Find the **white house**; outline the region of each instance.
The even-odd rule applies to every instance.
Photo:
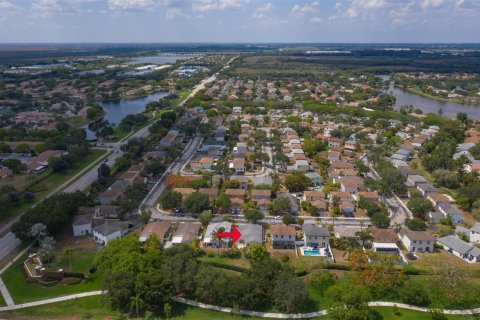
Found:
[[[404,245],[406,249],[410,252],[433,252],[434,245],[435,241],[435,237],[429,233],[424,231],[413,231],[405,228],[400,231],[399,236],[400,239]]]
[[[480,249],[452,235],[449,235],[444,237],[437,239],[437,243],[439,244],[446,250],[450,253],[470,263],[479,262],[480,260]]]
[[[92,229],[93,231],[94,240],[99,243],[103,245],[107,245],[110,241],[121,238],[125,234],[125,230],[123,224],[118,222],[113,223],[105,223]]]
[[[74,237],[76,237],[88,235],[92,234],[92,219],[93,215],[89,214],[84,214],[82,215],[75,215],[73,221],[72,225],[73,229],[73,233]]]

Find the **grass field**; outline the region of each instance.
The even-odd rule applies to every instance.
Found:
[[[9,268],[6,271],[2,276],[4,282],[16,304],[32,301],[45,299],[82,292],[94,291],[102,288],[102,274],[97,274],[89,275],[88,271],[92,265],[95,254],[94,252],[88,252],[79,250],[75,250],[71,258],[72,268],[72,272],[82,272],[89,277],[79,284],[73,285],[60,284],[50,288],[45,288],[35,284],[26,284],[24,275],[22,274],[23,262],[27,257],[27,253],[22,257]],[[68,261],[62,257],[61,253],[55,253],[55,256],[58,261],[58,266],[68,269]]]
[[[2,219],[0,221],[0,225],[1,225],[15,216],[31,207],[34,204],[39,201],[53,190],[70,179],[90,165],[96,162],[101,158],[106,155],[107,151],[102,150],[92,149],[91,153],[76,163],[65,173],[54,173],[49,169],[40,175],[37,180],[32,180],[29,187],[21,192],[27,191],[28,190],[34,192],[36,197],[34,201],[26,201],[23,199],[20,200],[18,205],[10,209],[7,213],[2,215]],[[9,178],[5,179],[2,179],[3,183],[15,186],[15,180],[8,180]],[[16,175],[18,176],[27,179],[27,176],[33,177],[32,175],[28,175]],[[20,191],[18,187],[16,189]]]
[[[0,294],[0,306],[6,306],[6,303],[3,297],[4,296]]]
[[[0,312],[0,317],[10,319],[8,320],[39,319],[104,319],[107,317],[120,317],[120,313],[109,309],[102,297],[96,296],[92,296],[69,301],[45,305],[31,308],[27,308],[9,312]],[[207,320],[230,319],[234,320],[245,319],[267,319],[264,318],[241,316],[202,309],[176,303],[173,303],[171,319],[180,320]],[[431,315],[427,313],[414,311],[403,309],[398,309],[398,313],[394,316],[392,307],[379,307],[377,308],[372,308],[372,319],[379,320],[432,320]],[[458,316],[447,316],[447,319],[454,320],[466,319],[464,317]],[[316,319],[324,320],[329,319],[325,316]]]

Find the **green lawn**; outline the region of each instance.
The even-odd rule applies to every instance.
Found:
[[[109,309],[102,298],[98,296],[93,296],[62,302],[8,312],[1,312],[0,317],[11,319],[64,319],[68,318],[77,319],[81,318],[88,319],[103,319],[106,317],[119,317],[121,313]],[[206,320],[229,319],[250,319],[254,320],[267,318],[236,316],[227,313],[223,313],[192,307],[174,302],[171,319],[182,320],[195,320],[199,319]],[[385,307],[380,307],[376,308],[372,308],[372,319],[379,320],[430,320],[431,316],[427,313],[414,311],[403,309],[398,309],[398,315],[393,315],[393,308]],[[448,319],[464,319],[463,317],[457,316],[447,316]],[[326,320],[327,316],[316,319]]]
[[[28,209],[37,202],[41,200],[53,190],[70,179],[90,165],[97,162],[107,154],[107,151],[102,150],[92,149],[91,153],[76,163],[65,173],[52,173],[50,168],[42,174],[42,178],[27,189],[35,193],[35,201],[26,201],[23,199],[20,200],[18,205],[10,209],[6,214],[2,215],[2,219],[0,221],[0,225],[5,222],[10,220],[15,216]]]
[[[71,259],[73,272],[82,272],[89,277],[78,285],[72,285],[60,284],[50,288],[45,288],[35,284],[26,284],[24,275],[22,274],[23,262],[26,258],[27,254],[22,257],[3,274],[2,278],[10,293],[15,303],[22,303],[31,301],[40,300],[82,292],[94,291],[102,289],[102,274],[89,275],[88,271],[92,265],[95,253],[76,250]],[[55,254],[57,261],[55,264],[68,270],[68,261],[64,259],[60,253]]]
[[[3,297],[4,296],[0,294],[0,306],[6,306],[6,303]]]

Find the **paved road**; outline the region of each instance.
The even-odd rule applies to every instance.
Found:
[[[18,239],[12,232],[8,232],[5,236],[0,239],[0,260],[4,258],[12,251],[21,244],[21,240]]]
[[[395,224],[404,225],[407,218],[411,218],[413,215],[409,209],[405,205],[401,199],[395,194],[389,195],[384,195],[383,199],[387,206],[389,213],[390,213],[391,225],[394,226]],[[361,157],[364,164],[365,164],[370,168],[370,172],[367,173],[367,177],[377,180],[381,179],[380,177],[373,167],[372,163],[369,163],[365,155]]]
[[[194,139],[190,141],[183,152],[181,156],[174,161],[160,178],[142,202],[139,207],[139,213],[143,210],[151,210],[153,218],[161,219],[161,216],[157,215],[156,204],[158,198],[165,190],[164,183],[168,176],[174,174],[178,174],[185,165],[186,165],[201,142],[202,140],[201,136],[197,134]]]

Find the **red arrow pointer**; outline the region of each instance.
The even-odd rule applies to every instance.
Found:
[[[232,224],[232,227],[231,232],[218,232],[217,234],[217,238],[221,238],[224,237],[228,238],[228,237],[232,238],[232,245],[240,238],[241,234],[238,229],[234,226]]]

